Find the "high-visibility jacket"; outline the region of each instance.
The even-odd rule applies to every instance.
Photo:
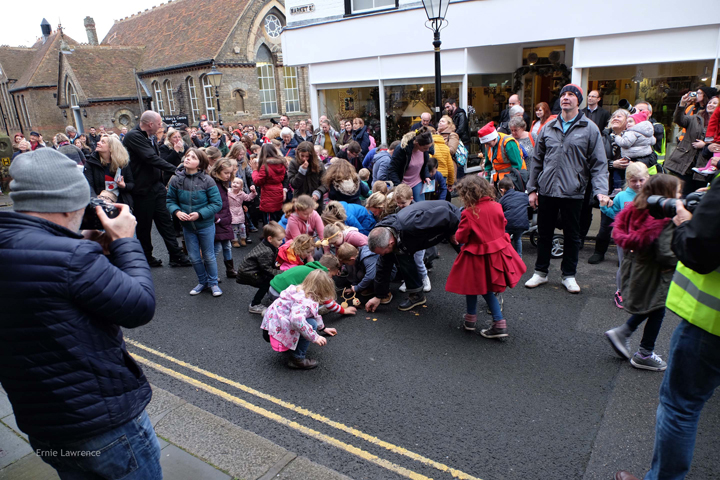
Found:
[[[495,146],[488,151],[488,157],[492,162],[492,167],[496,172],[493,178],[493,182],[498,182],[507,174],[511,171],[513,167],[507,152],[507,144],[514,141],[522,160],[522,165],[521,169],[525,170],[527,169],[525,159],[523,158],[522,151],[519,144],[516,139],[509,135],[501,133],[498,133],[498,140]]]
[[[707,274],[700,274],[679,262],[670,287],[666,303],[667,307],[681,317],[700,328],[714,335],[720,336],[720,267]]]
[[[550,115],[545,122],[541,123],[539,128],[537,132],[537,136],[542,131],[543,127],[551,121],[558,117],[556,116],[558,115]],[[531,132],[534,127],[536,123],[540,122],[540,120],[535,120],[532,124],[531,128],[530,128],[529,132]]]

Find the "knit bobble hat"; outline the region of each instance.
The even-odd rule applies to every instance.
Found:
[[[705,102],[709,101],[711,98],[718,95],[718,90],[715,88],[707,86],[702,86],[697,89],[701,90],[704,94],[705,98]]]
[[[636,124],[645,121],[649,118],[649,113],[645,111],[641,111],[629,116],[633,118]]]
[[[39,149],[18,155],[13,161],[9,169],[10,176],[14,179],[10,183],[10,196],[14,204],[13,209],[18,212],[58,213],[69,213],[85,208],[89,203],[91,196],[88,182],[75,161],[51,148],[39,148]]]
[[[478,135],[479,139],[482,144],[488,143],[494,140],[499,136],[496,130],[492,121],[490,121],[478,131]]]
[[[560,97],[562,97],[563,93],[568,92],[573,93],[577,97],[579,106],[583,100],[583,92],[581,88],[577,85],[573,84],[566,84],[562,89],[560,93]]]

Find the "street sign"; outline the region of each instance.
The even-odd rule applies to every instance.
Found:
[[[162,121],[169,127],[176,128],[181,125],[189,126],[189,119],[188,115],[173,115],[171,116],[162,116]]]

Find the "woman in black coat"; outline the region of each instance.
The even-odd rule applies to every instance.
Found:
[[[167,133],[165,141],[159,148],[159,153],[162,158],[176,167],[180,165],[184,156],[187,151],[188,147],[184,142],[180,131],[170,128]],[[167,172],[163,172],[163,181],[167,186],[173,174]]]
[[[312,144],[306,141],[299,144],[297,148],[295,157],[290,161],[288,169],[288,178],[293,188],[295,196],[304,195],[309,195],[313,197],[319,205],[318,210],[320,210],[322,202],[320,201],[327,191],[327,187],[323,185],[322,180],[325,174],[325,167],[318,157]]]
[[[121,142],[115,137],[103,135],[98,142],[95,151],[87,157],[83,172],[90,186],[92,194],[98,197],[103,191],[112,195],[104,195],[111,200],[113,195],[117,197],[114,203],[121,203],[133,207],[132,192],[134,185],[134,179],[132,171],[129,165],[129,154]]]
[[[370,146],[369,134],[362,118],[357,117],[353,119],[353,124],[352,139],[360,144],[361,148],[361,157],[363,160],[368,153]]]
[[[388,169],[388,178],[395,185],[405,183],[412,188],[413,192],[414,201],[418,202],[425,199],[422,193],[423,184],[430,181],[428,174],[427,165],[429,158],[429,151],[433,144],[433,139],[430,130],[426,127],[421,127],[420,129],[412,131],[404,135],[401,142],[394,151]],[[408,170],[414,171],[417,170],[417,176],[414,175],[406,181],[406,177]],[[422,165],[417,162],[421,158]]]

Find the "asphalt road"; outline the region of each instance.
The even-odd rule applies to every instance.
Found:
[[[174,269],[166,266],[153,270],[157,296],[155,320],[143,327],[125,332],[127,338],[187,363],[183,365],[130,344],[129,351],[186,377],[179,377],[144,364],[143,368],[150,381],[192,403],[295,452],[356,479],[434,478],[529,479],[609,479],[617,469],[627,469],[642,477],[651,461],[658,387],[664,374],[637,370],[615,356],[602,334],[628,317],[613,304],[616,255],[611,251],[602,265],[587,265],[593,246],[582,249],[577,280],[583,290],[578,296],[567,293],[560,283],[559,260],[552,263],[549,284],[530,291],[521,285],[531,275],[536,250],[525,240],[525,262],[530,267],[519,286],[503,295],[510,338],[498,342],[458,329],[464,312],[464,298],[444,291],[444,283],[455,255],[445,244],[431,276],[433,287],[427,306],[410,313],[397,311],[398,299],[372,314],[326,318],[326,324],[339,330],[324,348],[311,344],[308,356],[321,362],[317,370],[300,372],[287,369],[283,355],[273,351],[261,336],[260,317],[246,312],[254,290],[226,279],[220,284],[225,295],[214,299],[208,292],[194,298],[187,294],[197,281],[192,268]],[[701,420],[691,479],[717,478],[720,467],[719,407],[716,399],[709,401]],[[655,351],[665,358],[671,334],[680,319],[668,312]],[[329,418],[321,422],[279,403],[275,398]],[[156,254],[167,264],[167,253],[155,235]],[[198,385],[199,381],[226,394],[210,393]],[[249,248],[234,250],[236,265]],[[241,387],[246,386],[273,397],[261,397]],[[638,331],[631,341],[636,349],[641,335]],[[490,316],[480,312],[479,318],[489,321]],[[204,374],[188,364],[215,374]]]

